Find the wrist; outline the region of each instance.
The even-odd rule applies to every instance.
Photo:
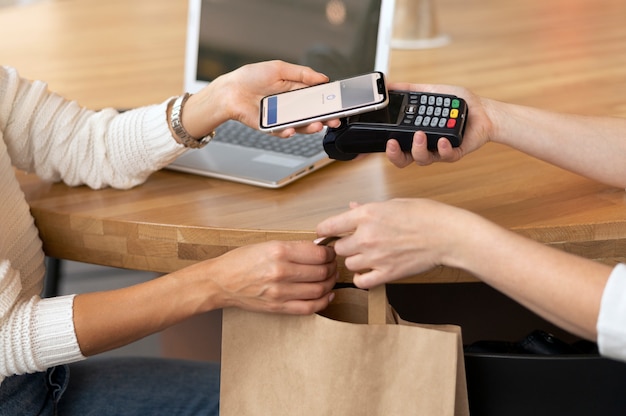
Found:
[[[518,148],[520,136],[532,126],[535,120],[529,118],[525,107],[509,103],[491,100],[486,100],[484,106],[487,116],[491,122],[491,130],[488,134],[489,140],[495,143],[503,144],[514,148]]]
[[[495,240],[497,242],[497,236],[492,234],[498,227],[478,215],[471,212],[462,210],[462,214],[455,217],[453,226],[446,229],[442,234],[447,237],[443,245],[444,252],[441,255],[442,265],[464,270],[470,273],[475,274],[479,271],[477,265],[484,261],[488,261]]]
[[[507,116],[501,107],[506,104],[505,103],[483,97],[480,97],[482,108],[488,121],[487,126],[487,131],[485,132],[486,142],[501,143],[500,138],[503,137],[503,127],[506,126],[506,121],[504,124],[502,118]]]
[[[231,119],[236,119],[236,115],[230,107],[236,92],[242,88],[236,84],[230,84],[224,80],[228,75],[223,75],[214,80],[207,86],[200,91],[190,97],[188,105],[188,110],[185,116],[185,122],[189,124],[190,132],[193,128],[197,133],[202,131],[208,127],[214,128]]]
[[[168,275],[183,284],[178,292],[184,300],[185,308],[189,308],[189,316],[227,307],[220,285],[215,282],[214,276],[218,275],[222,272],[216,267],[219,263],[219,258],[205,260],[187,267],[178,270]]]

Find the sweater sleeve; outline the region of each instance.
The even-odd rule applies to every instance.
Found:
[[[120,113],[112,109],[90,111],[48,90],[46,84],[21,78],[13,68],[0,66],[0,186],[3,202],[0,206],[2,229],[0,236],[0,382],[7,376],[45,370],[53,366],[83,359],[73,325],[73,295],[42,300],[37,294],[41,288],[43,256],[35,227],[18,184],[13,175],[12,166],[34,173],[46,180],[63,181],[70,185],[87,185],[93,188],[106,187],[129,188],[143,182],[153,172],[163,167],[186,150],[173,139],[166,122],[166,102]]]
[[[81,353],[74,329],[73,320],[73,303],[74,295],[63,296],[47,299],[41,299],[38,295],[25,299],[18,297],[20,291],[18,271],[11,268],[8,262],[4,261],[0,266],[0,282],[11,282],[13,286],[3,287],[2,299],[4,303],[0,310],[0,368],[0,383],[6,376],[42,371],[53,366],[81,360],[85,358]]]
[[[603,293],[597,325],[599,351],[603,355],[617,360],[626,361],[626,264],[618,264],[613,270],[610,276]]]
[[[62,181],[72,186],[85,184],[93,188],[100,188],[108,186],[125,189],[141,184],[153,172],[165,166],[186,150],[174,140],[166,122],[166,112],[167,102],[119,113],[113,109],[92,111],[49,91],[45,83],[37,81],[33,82],[20,78],[15,70],[1,66],[0,89],[5,96],[2,101],[8,106],[0,111],[6,117],[4,133],[8,151],[13,162],[18,168],[35,173],[44,179],[54,181]]]

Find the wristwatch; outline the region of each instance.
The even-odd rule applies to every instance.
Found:
[[[169,122],[171,128],[175,134],[177,139],[186,147],[193,148],[201,148],[208,144],[215,135],[215,131],[201,138],[194,138],[186,131],[182,124],[182,113],[184,106],[190,96],[189,92],[174,99],[171,109]]]

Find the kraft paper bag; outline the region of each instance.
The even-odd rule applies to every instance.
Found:
[[[464,363],[460,327],[451,325],[421,325],[403,321],[387,303],[383,286],[371,291],[350,288],[336,290],[336,297],[326,310],[311,316],[297,316],[250,312],[238,309],[224,309],[223,324],[220,413],[224,416],[277,415],[399,415],[456,416],[469,415]]]

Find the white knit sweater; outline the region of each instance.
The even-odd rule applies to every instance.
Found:
[[[85,184],[94,188],[108,187],[129,188],[141,183],[154,171],[164,166],[183,152],[184,148],[173,139],[165,121],[166,103],[130,111],[120,114],[110,108],[99,112],[89,111],[47,90],[46,84],[22,79],[14,69],[0,66],[0,224],[0,382],[9,375],[41,371],[55,365],[72,362],[84,358],[78,346],[73,323],[73,295],[42,300],[39,295],[42,289],[44,272],[44,256],[38,233],[23,194],[15,177],[13,166],[34,173],[46,180],[63,181],[69,185]]]

